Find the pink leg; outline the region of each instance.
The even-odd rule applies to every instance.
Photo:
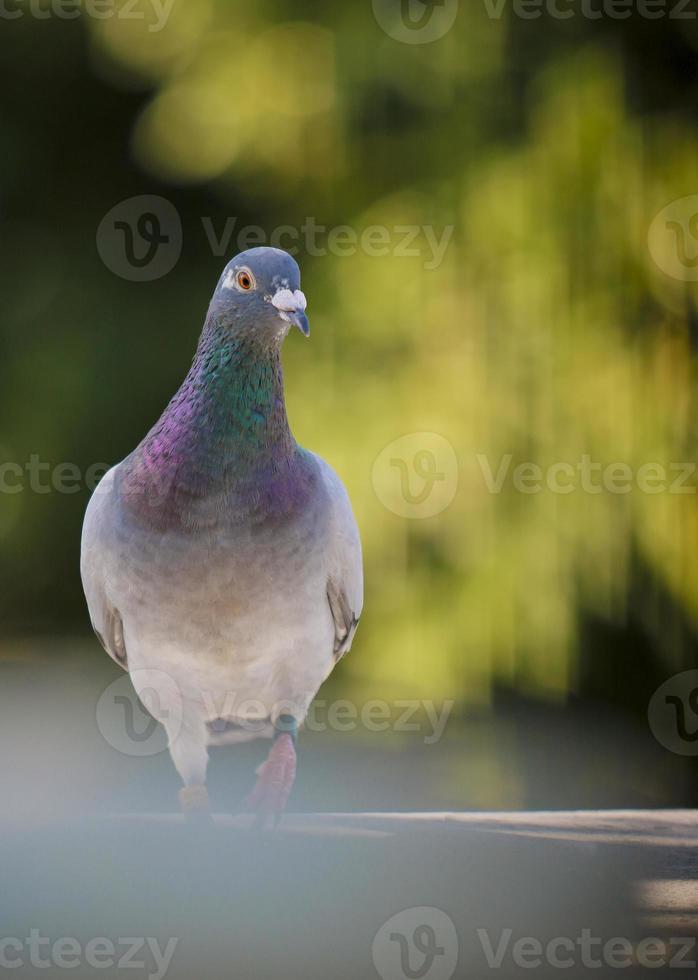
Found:
[[[256,812],[255,826],[263,828],[270,818],[277,827],[283,813],[295,779],[296,771],[296,755],[294,741],[290,734],[285,733],[277,736],[266,760],[257,771],[257,783],[246,801],[247,807]]]

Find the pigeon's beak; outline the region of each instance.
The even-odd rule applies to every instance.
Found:
[[[309,321],[307,316],[304,311],[297,311],[288,315],[289,321],[298,328],[305,337],[309,337],[310,331]]]
[[[288,289],[280,289],[271,299],[271,303],[279,312],[280,317],[287,322],[297,327],[306,338],[310,333],[309,322],[305,312],[307,305],[306,297],[301,290],[292,291]]]

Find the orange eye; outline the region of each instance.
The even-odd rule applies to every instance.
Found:
[[[237,283],[240,288],[245,291],[248,291],[252,289],[254,285],[254,281],[250,272],[246,270],[243,270],[237,273]]]

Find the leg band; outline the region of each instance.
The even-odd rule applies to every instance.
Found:
[[[294,744],[297,740],[298,722],[294,717],[288,714],[281,714],[275,723],[275,739],[284,734],[290,734]]]

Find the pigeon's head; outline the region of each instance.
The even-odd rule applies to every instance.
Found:
[[[307,337],[310,331],[306,312],[306,299],[300,288],[300,271],[297,263],[288,253],[272,247],[258,247],[242,252],[228,263],[219,281],[211,303],[211,311],[220,323],[233,331],[253,335],[259,335],[261,339],[282,338],[294,325]]]

